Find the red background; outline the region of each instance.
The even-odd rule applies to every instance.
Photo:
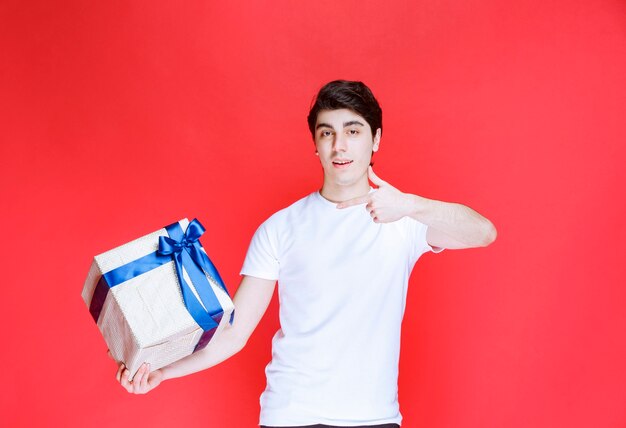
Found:
[[[153,1],[65,2],[4,0],[0,5],[0,111],[2,219],[1,378],[0,425],[13,427],[48,426],[253,427],[258,419],[258,397],[265,385],[263,369],[270,356],[270,339],[278,325],[275,300],[243,352],[215,368],[186,378],[169,381],[147,396],[130,396],[114,380],[115,366],[79,294],[93,256],[185,216],[199,218],[210,230],[202,241],[233,293],[251,234],[268,215],[320,186],[321,175],[305,121],[311,99],[323,82],[338,78],[364,80],[383,104],[385,129],[375,168],[379,176],[401,189],[432,198],[466,203],[491,219],[499,230],[498,240],[489,248],[424,256],[413,272],[404,324],[399,388],[405,427],[626,427],[626,329],[623,243],[626,80],[626,4],[622,1],[451,1],[181,2]]]

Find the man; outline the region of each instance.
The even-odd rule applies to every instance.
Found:
[[[227,328],[204,349],[164,368],[152,372],[144,364],[130,383],[127,369],[120,365],[116,378],[131,393],[145,393],[159,385],[162,380],[181,376],[211,367],[241,350],[267,308],[277,280],[279,284],[281,328],[273,338],[273,357],[266,369],[267,386],[261,397],[260,426],[307,426],[326,427],[339,426],[398,427],[401,421],[397,396],[397,386],[400,332],[410,272],[418,258],[425,252],[486,246],[495,240],[496,230],[489,220],[464,205],[432,200],[400,191],[378,177],[371,168],[371,157],[380,148],[382,131],[382,111],[370,90],[362,82],[332,81],[321,89],[308,116],[308,122],[323,171],[322,188],[270,217],[255,233],[242,268],[243,278],[234,298],[237,314],[234,324]],[[371,189],[368,179],[378,188]]]

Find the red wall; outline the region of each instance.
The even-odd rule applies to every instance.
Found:
[[[378,2],[344,1],[289,2],[43,1],[6,0],[0,4],[0,188],[2,196],[2,255],[0,425],[11,427],[52,426],[251,427],[256,424],[271,336],[278,326],[275,301],[244,351],[214,369],[183,379],[169,381],[147,396],[130,396],[114,380],[115,366],[79,294],[92,256],[185,216],[199,218],[210,230],[202,241],[233,292],[252,231],[271,213],[320,186],[321,175],[305,121],[311,99],[322,83],[335,78],[359,79],[371,86],[384,108],[386,128],[376,162],[377,175],[403,190],[434,198],[466,203],[493,220],[500,234],[490,248],[424,256],[413,273],[404,325],[399,396],[407,427],[624,427],[626,423],[626,328],[623,251],[625,206],[626,4],[618,0]]]

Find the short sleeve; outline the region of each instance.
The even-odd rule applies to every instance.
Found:
[[[277,251],[277,241],[271,230],[268,222],[264,222],[257,230],[253,236],[244,261],[240,274],[264,279],[277,280],[279,276],[279,261]]]
[[[434,248],[428,244],[426,237],[428,228],[428,226],[418,221],[408,217],[405,218],[408,223],[410,245],[413,252],[412,257],[413,262],[417,261],[421,255],[427,252],[431,252],[438,253],[444,250],[441,248]]]

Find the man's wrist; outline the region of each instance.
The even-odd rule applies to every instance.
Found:
[[[427,209],[428,205],[428,199],[414,194],[405,194],[407,197],[407,204],[410,217],[419,220],[424,215]]]
[[[171,370],[170,366],[166,366],[159,369],[161,372],[161,381],[169,380],[170,379],[174,377],[171,371]]]

